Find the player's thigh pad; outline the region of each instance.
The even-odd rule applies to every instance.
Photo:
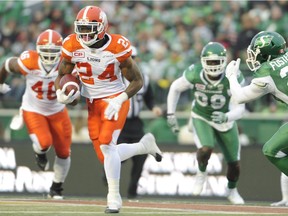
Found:
[[[194,137],[195,143],[197,147],[197,148],[201,148],[204,146],[212,148],[214,148],[214,132],[212,126],[209,125],[209,124],[202,120],[201,119],[193,118],[192,124],[193,122]]]
[[[91,103],[88,102],[88,126],[90,137],[93,140],[98,139],[101,145],[102,144],[108,144],[112,141],[112,137],[115,131],[121,131],[125,123],[126,119],[129,109],[130,104],[128,100],[123,103],[119,111],[119,116],[117,121],[113,120],[114,119],[110,120],[106,119],[104,113],[106,108],[108,104],[105,101],[101,100],[95,100]],[[117,141],[119,135],[118,133],[116,140]]]
[[[42,150],[44,149],[48,149],[52,144],[52,137],[48,121],[46,117],[40,114],[23,110],[23,118],[30,136],[35,137],[36,135],[36,139],[32,139],[33,142],[38,142],[40,143],[35,144],[40,146]]]

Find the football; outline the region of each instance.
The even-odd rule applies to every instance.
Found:
[[[79,90],[80,90],[80,83],[79,79],[75,76],[71,74],[65,74],[60,80],[60,82],[59,83],[61,90],[66,83],[66,87],[65,94],[68,95],[72,89],[73,91],[74,89],[74,93]]]

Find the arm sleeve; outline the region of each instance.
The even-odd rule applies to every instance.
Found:
[[[261,97],[266,94],[270,93],[271,91],[269,87],[269,83],[266,77],[265,80],[257,79],[252,80],[251,84],[242,88],[237,79],[235,76],[231,76],[229,80],[231,93],[232,95],[232,100],[233,100],[237,103],[246,103],[254,100]]]
[[[170,114],[175,113],[177,104],[181,93],[186,90],[190,88],[193,88],[193,85],[183,76],[174,81],[171,85],[169,91],[167,99],[167,113]]]
[[[237,120],[243,117],[245,110],[245,104],[236,104],[232,102],[230,104],[230,111],[226,113],[229,122]]]

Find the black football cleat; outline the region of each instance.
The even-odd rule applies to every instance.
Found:
[[[53,182],[51,188],[50,186],[50,191],[48,195],[48,198],[58,200],[62,200],[64,198],[62,194],[62,190],[63,190],[61,181],[60,183],[57,183]]]
[[[121,211],[118,209],[110,209],[107,207],[104,212],[107,214],[111,214],[118,213]]]
[[[49,168],[49,162],[45,153],[43,154],[39,154],[35,153],[35,157],[36,163],[41,170],[43,171],[47,171]]]

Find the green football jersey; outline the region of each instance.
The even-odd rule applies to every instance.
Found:
[[[288,52],[286,53],[280,57],[273,59],[272,61],[263,63],[259,69],[253,74],[254,78],[254,80],[260,80],[260,82],[268,83],[269,85],[270,93],[271,93],[279,100],[280,100],[285,103],[288,104]]]
[[[217,81],[213,82],[209,81],[205,76],[203,68],[201,64],[193,64],[183,72],[183,76],[193,85],[192,90],[193,95],[194,99],[192,103],[192,111],[198,115],[202,116],[204,118],[209,121],[211,121],[211,116],[212,112],[217,111],[223,112],[225,113],[229,111],[229,106],[231,97],[230,88],[229,82],[224,73],[221,78]],[[238,80],[241,84],[244,80],[242,73],[239,73]]]

